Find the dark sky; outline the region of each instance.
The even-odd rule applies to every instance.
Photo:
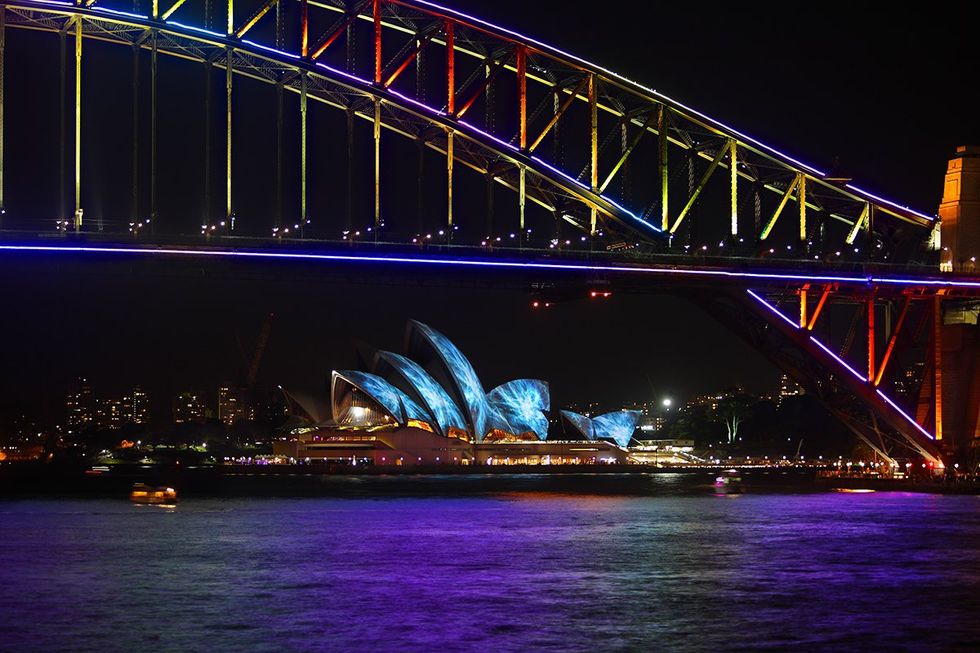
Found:
[[[298,280],[163,277],[121,266],[115,273],[44,257],[20,257],[0,263],[4,298],[0,330],[3,384],[0,407],[5,417],[23,410],[60,417],[64,393],[75,376],[89,375],[99,394],[118,393],[137,383],[149,389],[161,411],[174,391],[192,387],[213,396],[217,383],[240,378],[242,364],[236,337],[250,352],[266,314],[277,314],[259,381],[319,392],[330,369],[355,365],[353,339],[399,351],[407,318],[420,318],[452,338],[469,355],[488,388],[517,376],[535,376],[551,381],[556,403],[596,399],[610,403],[663,395],[680,397],[741,382],[757,392],[775,388],[776,372],[756,354],[677,297],[616,296],[602,303],[578,301],[541,312],[529,310],[529,294],[504,290],[393,286]],[[947,158],[957,144],[980,141],[976,96],[977,51],[968,43],[966,2],[916,4],[915,8],[852,2],[718,4],[622,2],[579,11],[559,0],[455,0],[454,6],[568,50],[667,94],[825,170],[837,156],[843,169],[869,189],[926,211],[936,210]],[[57,168],[57,40],[50,36],[8,32],[8,207],[40,222],[56,205],[57,186],[38,187],[36,179]],[[97,164],[89,174],[88,204],[94,212],[104,199],[102,191],[123,178],[120,207],[128,202],[128,133],[113,123],[129,115],[128,53],[117,54],[92,47],[85,74],[89,104],[84,133]],[[173,137],[164,137],[161,171],[161,215],[198,200],[200,190],[181,186],[180,170],[197,164],[176,151]],[[163,75],[162,130],[197,130],[177,92],[185,87],[193,102],[198,72],[178,67]],[[272,110],[245,109],[242,120],[256,123]],[[269,138],[261,148],[236,155],[259,158],[269,154]],[[37,52],[31,68],[22,63],[31,47]],[[14,104],[17,92],[36,99]]]

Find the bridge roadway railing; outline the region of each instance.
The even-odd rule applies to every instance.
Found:
[[[651,251],[643,248],[611,249],[597,242],[598,247],[543,247],[536,244],[508,242],[480,245],[422,240],[416,243],[372,239],[369,234],[362,238],[268,238],[242,235],[218,234],[209,236],[169,234],[135,237],[131,234],[94,231],[70,232],[4,229],[0,233],[0,244],[15,246],[43,245],[69,247],[85,244],[152,249],[172,247],[205,252],[212,249],[282,252],[357,252],[512,260],[531,260],[581,261],[601,265],[634,265],[677,266],[734,271],[768,271],[817,276],[823,274],[868,279],[878,276],[906,276],[913,285],[917,277],[923,281],[980,281],[980,276],[940,273],[937,265],[856,260],[832,255],[813,260],[782,256],[778,251],[761,259],[748,252],[748,248],[739,251],[735,248],[703,252]]]

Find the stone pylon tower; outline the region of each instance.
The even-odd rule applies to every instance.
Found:
[[[936,408],[941,407],[941,424],[937,430],[948,452],[971,467],[980,461],[980,327],[978,323],[979,304],[975,301],[937,300],[936,310],[942,318],[935,332],[936,366],[933,392],[940,398]],[[980,146],[960,146],[949,162],[945,178],[944,191],[939,213],[941,219],[940,236],[941,245],[940,264],[941,271],[972,275],[978,274],[977,259],[980,255]]]
[[[977,259],[980,255],[980,146],[960,146],[949,162],[945,178],[943,197],[939,209],[941,221],[941,245],[940,270],[968,273],[977,273]]]

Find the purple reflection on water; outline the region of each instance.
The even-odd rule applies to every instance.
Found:
[[[427,498],[205,499],[184,501],[174,511],[107,500],[0,501],[0,650],[438,650],[525,651],[782,649],[825,650],[968,650],[980,637],[976,616],[980,586],[980,497],[897,494],[834,494],[711,496],[595,496],[518,493],[507,495]]]

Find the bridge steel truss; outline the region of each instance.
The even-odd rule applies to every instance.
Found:
[[[794,282],[782,288],[744,289],[728,292],[694,293],[696,303],[776,364],[888,463],[898,458],[920,459],[942,468],[949,459],[950,449],[942,447],[942,366],[941,335],[944,301],[977,302],[975,290],[960,296],[954,289],[911,285],[887,287],[875,284],[842,284],[834,281],[821,283]],[[889,380],[899,376],[896,363],[899,354],[924,363],[923,375],[914,388],[915,407],[894,397]],[[834,334],[824,323],[832,306],[850,325]]]
[[[225,29],[219,32],[177,22],[193,2],[174,0],[169,6],[153,0],[148,16],[115,9],[99,0],[4,0],[0,30],[0,70],[5,26],[52,32],[74,40],[75,61],[74,118],[74,201],[76,230],[81,227],[81,65],[84,39],[94,39],[151,52],[151,114],[150,183],[151,222],[156,219],[156,76],[158,53],[204,63],[211,70],[224,70],[226,79],[225,224],[234,217],[232,154],[232,93],[235,74],[266,82],[300,97],[301,150],[300,231],[309,224],[307,158],[307,102],[326,104],[372,124],[374,145],[374,233],[386,227],[381,200],[381,133],[398,133],[446,157],[446,239],[451,241],[457,225],[454,213],[454,165],[458,163],[517,193],[518,221],[507,230],[526,234],[525,206],[533,203],[552,216],[556,224],[570,224],[592,241],[665,249],[682,247],[675,239],[689,229],[685,249],[691,249],[695,217],[711,226],[702,231],[750,257],[782,252],[787,258],[818,259],[824,251],[846,249],[862,236],[869,258],[886,242],[894,263],[916,258],[935,227],[934,218],[888,201],[825,174],[657,92],[559,50],[472,17],[420,0],[264,0],[246,14],[237,14],[232,0],[227,0]],[[373,55],[370,74],[358,69],[355,42],[367,33]],[[247,38],[272,14],[277,25],[273,42],[264,44]],[[138,112],[139,57],[134,57],[134,112]],[[632,165],[631,178],[642,177],[646,197],[625,179]],[[281,98],[277,123],[280,158],[283,146]],[[206,234],[217,229],[218,218],[210,218],[201,229]],[[138,135],[134,132],[134,166],[139,163]],[[206,163],[205,199],[210,192],[210,168]],[[783,237],[778,246],[773,236],[782,224]],[[136,232],[143,225],[134,205]],[[275,235],[284,235],[280,216]],[[0,206],[2,210],[2,168],[0,164]],[[134,184],[134,204],[138,204],[138,184]]]
[[[3,132],[5,44],[7,27],[57,34],[62,51],[61,94],[66,99],[67,42],[74,46],[74,220],[68,220],[64,185],[58,223],[64,231],[82,232],[82,59],[85,39],[127,46],[133,51],[133,168],[149,158],[149,221],[139,213],[140,186],[134,171],[131,235],[147,241],[122,249],[85,244],[52,249],[201,256],[263,256],[229,249],[233,242],[216,240],[168,250],[158,230],[163,225],[157,214],[157,69],[159,54],[198,63],[224,75],[224,214],[209,213],[213,174],[210,162],[211,120],[206,120],[202,236],[219,236],[234,228],[232,109],[236,76],[272,84],[277,89],[277,196],[282,194],[283,92],[299,97],[300,214],[285,220],[279,212],[269,237],[306,244],[310,225],[308,161],[320,148],[308,142],[309,102],[343,111],[347,117],[348,168],[346,234],[351,228],[351,135],[355,119],[371,124],[373,148],[373,235],[378,243],[409,245],[390,237],[381,192],[382,133],[400,135],[444,157],[446,214],[443,245],[458,258],[486,243],[453,241],[461,215],[454,208],[454,171],[461,165],[516,194],[517,220],[507,230],[527,236],[529,206],[582,233],[580,241],[612,262],[621,248],[634,249],[626,264],[588,262],[589,273],[683,279],[684,265],[693,276],[706,260],[691,235],[718,237],[716,268],[720,279],[750,258],[818,269],[815,275],[743,275],[723,289],[695,295],[701,305],[780,365],[885,458],[895,458],[897,444],[930,461],[942,463],[940,369],[932,368],[933,406],[912,416],[883,389],[912,315],[930,306],[936,325],[947,294],[978,295],[976,279],[961,283],[914,276],[903,280],[821,274],[829,251],[863,247],[862,264],[917,263],[938,225],[935,218],[885,200],[801,162],[661,94],[555,48],[424,0],[262,0],[243,15],[227,0],[221,32],[178,22],[195,0],[152,0],[147,16],[115,8],[96,0],[0,0],[0,220],[4,209]],[[855,337],[838,346],[819,334],[822,314],[838,302],[863,307],[867,366],[847,362]],[[141,53],[150,55],[150,152],[139,148]],[[554,272],[560,264],[513,264],[524,274]],[[337,263],[386,257],[353,253],[320,257]],[[274,19],[274,37],[268,43],[250,39]],[[664,259],[642,260],[646,254],[670,253],[672,270],[663,270]],[[68,160],[62,116],[61,184]],[[709,269],[702,278],[702,290],[714,280]],[[366,43],[369,61],[357,60]],[[204,103],[214,102],[209,82]],[[434,255],[433,264],[453,264]],[[311,261],[317,254],[294,254]]]

